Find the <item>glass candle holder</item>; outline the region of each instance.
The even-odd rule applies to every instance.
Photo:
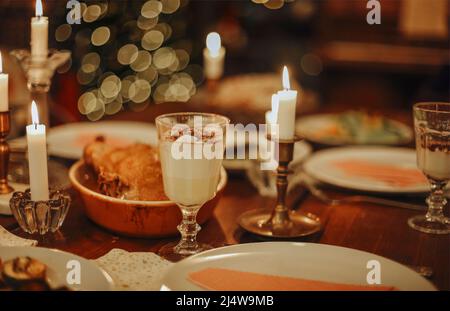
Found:
[[[49,130],[50,110],[48,106],[48,100],[47,96],[51,86],[51,81],[57,69],[69,61],[72,53],[68,51],[49,50],[49,54],[44,59],[38,58],[40,59],[33,58],[29,50],[21,49],[12,51],[11,55],[17,60],[26,76],[28,90],[30,91],[32,99],[39,105],[39,118],[42,124],[45,124]]]
[[[44,235],[49,231],[54,232],[58,230],[62,225],[68,212],[71,202],[71,198],[67,193],[57,190],[50,190],[50,199],[47,201],[32,201],[30,190],[28,189],[24,192],[14,192],[10,202],[10,207],[13,214],[22,229],[29,234],[39,233],[40,235]]]

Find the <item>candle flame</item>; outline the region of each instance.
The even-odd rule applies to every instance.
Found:
[[[34,125],[38,125],[39,123],[39,116],[37,108],[37,106],[34,100],[33,99],[31,107],[32,123]]]
[[[3,71],[2,59],[2,55],[0,51],[0,73],[4,72]]]
[[[38,18],[39,17],[43,16],[43,8],[42,1],[40,0],[36,0],[36,3],[35,14]]]
[[[289,74],[288,70],[286,66],[284,66],[283,70],[282,81],[283,87],[285,90],[289,90],[290,88]]]
[[[220,35],[216,32],[211,32],[213,33],[209,33],[206,39],[206,45],[212,56],[218,56],[221,46],[221,40]]]

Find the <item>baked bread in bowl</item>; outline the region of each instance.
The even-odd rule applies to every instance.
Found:
[[[154,185],[154,194],[147,184],[129,178],[130,172],[129,164],[125,168],[126,174],[122,173],[122,160],[115,163],[114,159],[106,168],[101,165],[96,165],[88,155],[89,146],[86,146],[84,159],[77,162],[69,169],[69,178],[74,188],[79,192],[84,204],[86,215],[95,223],[109,230],[122,235],[137,237],[163,237],[178,234],[177,226],[181,221],[181,213],[177,205],[160,193],[163,186],[158,184],[160,171],[159,162],[154,162],[154,170],[148,170],[146,176],[140,176],[137,172],[135,178],[147,179],[149,176]],[[197,223],[204,224],[211,216],[220,199],[227,181],[226,171],[222,168],[216,196],[205,204],[200,210],[197,217]],[[139,159],[135,161],[129,161],[129,157],[137,156],[138,152],[133,152],[133,146],[125,148],[132,151],[127,157],[128,163],[137,163],[139,172],[143,171],[138,167],[147,160]],[[146,200],[128,199],[132,197],[143,198],[148,197],[154,197],[154,200]],[[102,153],[104,145],[99,145],[100,155],[97,159],[105,159]],[[137,191],[136,188],[142,188],[142,191]],[[109,159],[109,154],[106,154],[106,159]],[[115,158],[117,153],[112,153]],[[139,150],[143,146],[137,146]],[[144,152],[140,155],[149,154]],[[119,166],[115,165],[120,162]]]

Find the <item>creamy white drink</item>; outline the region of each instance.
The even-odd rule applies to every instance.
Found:
[[[417,159],[419,168],[423,171],[426,176],[435,180],[440,181],[445,181],[450,179],[450,150],[441,150],[437,148],[425,148],[419,145],[417,148]]]
[[[220,176],[223,154],[216,157],[205,154],[209,150],[223,150],[222,141],[221,137],[212,137],[210,135],[180,133],[176,134],[168,133],[160,142],[160,154],[163,176],[163,180],[165,192],[169,199],[179,204],[186,206],[197,206],[202,205],[215,196]]]
[[[446,181],[450,180],[450,144],[449,140],[450,134],[449,132],[436,132],[419,127],[416,132],[416,140],[417,160],[418,166],[426,176],[437,181]]]

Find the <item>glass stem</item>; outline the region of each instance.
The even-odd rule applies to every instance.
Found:
[[[196,207],[180,207],[182,214],[182,223],[177,227],[181,235],[181,239],[176,248],[177,253],[185,254],[194,253],[198,247],[198,244],[196,238],[198,232],[200,231],[201,227],[197,224],[196,219],[197,214],[200,208],[200,206]]]
[[[440,182],[431,180],[431,193],[429,197],[428,197],[426,201],[428,205],[428,210],[426,216],[427,220],[434,221],[440,219],[445,216],[443,214],[443,209],[447,201],[444,195],[444,188],[447,184],[444,182]]]

